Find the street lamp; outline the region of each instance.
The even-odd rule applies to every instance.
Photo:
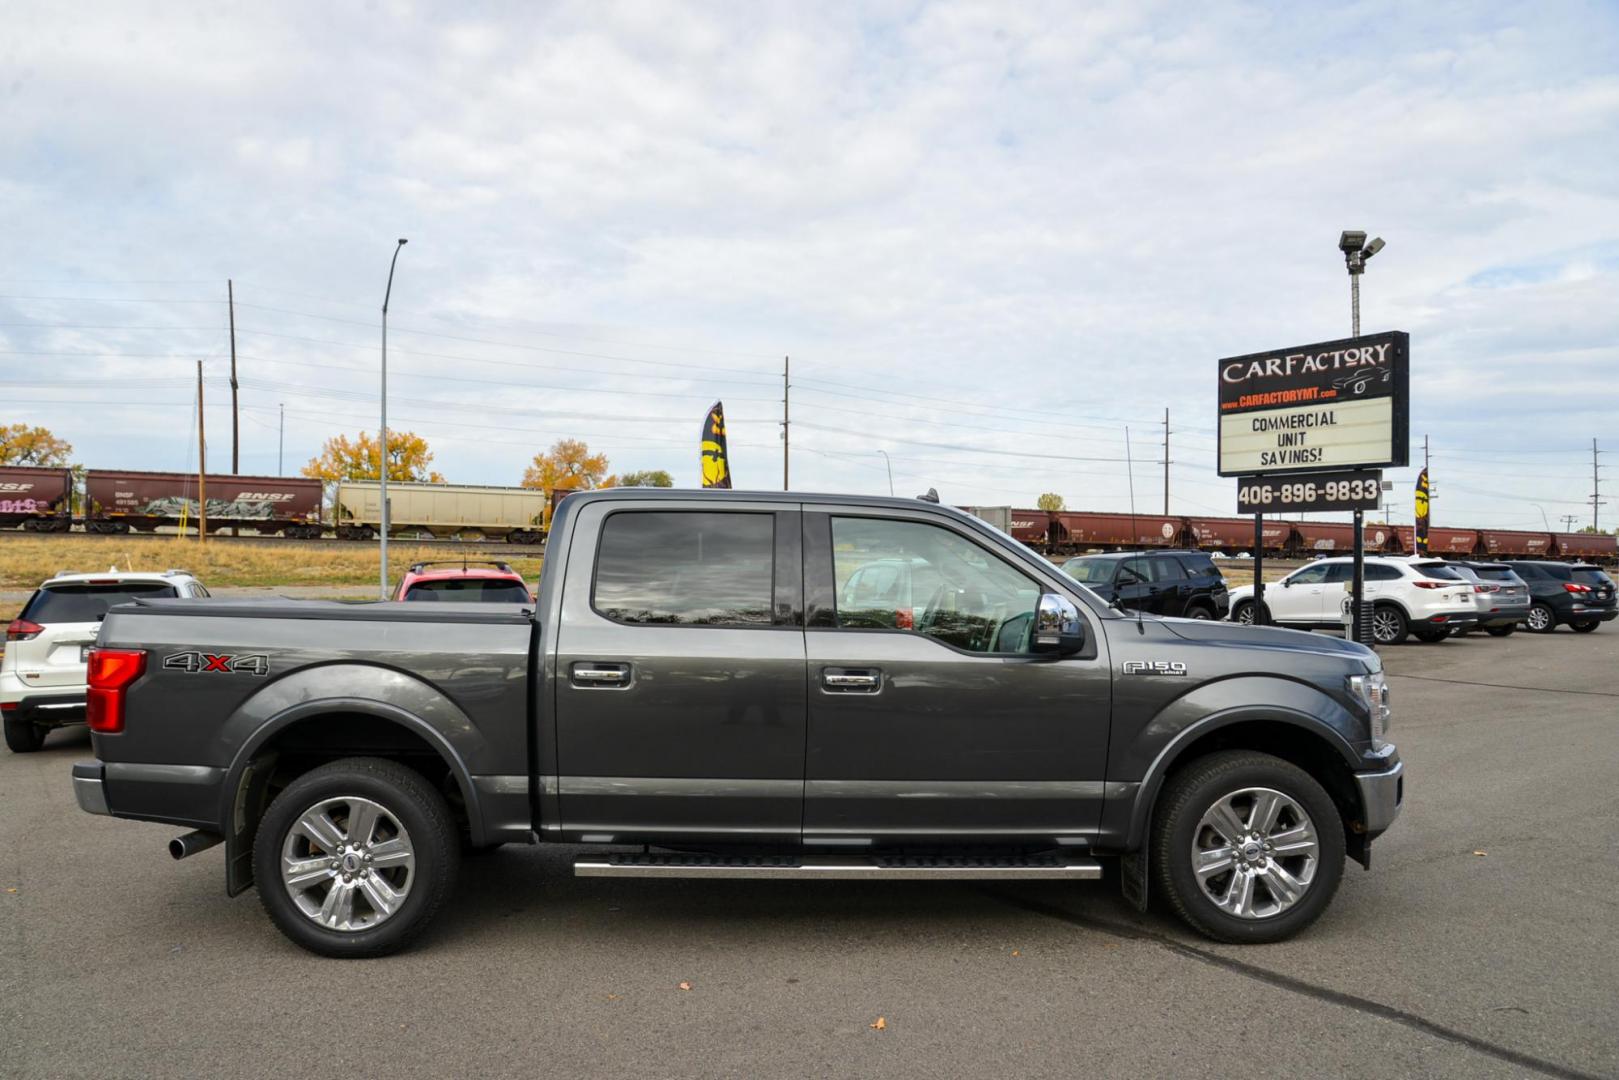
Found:
[[[1386,245],[1381,238],[1375,238],[1368,243],[1364,230],[1343,230],[1337,246],[1343,253],[1351,284],[1352,338],[1360,337],[1360,276],[1364,273],[1365,262],[1380,251]],[[1363,609],[1364,587],[1364,511],[1357,506],[1353,512],[1353,529],[1351,597],[1352,612],[1351,623],[1351,638],[1357,642],[1362,640],[1364,629]]]
[[[887,464],[888,479],[890,490],[890,495],[894,496],[894,487],[893,482],[891,461],[888,454],[885,450],[879,449],[877,452],[883,455]]]
[[[395,266],[400,249],[409,241],[405,238],[399,238],[391,262],[382,310],[381,333],[381,383],[379,444],[381,517],[379,599],[386,601],[389,593],[388,548],[390,518],[389,511],[387,463],[388,445],[388,432],[386,414],[387,371],[386,367],[387,315]]]
[[[1366,261],[1383,249],[1385,242],[1380,238],[1375,238],[1368,243],[1364,231],[1346,230],[1341,233],[1338,245],[1344,256],[1351,283],[1352,309],[1352,337],[1360,337],[1359,277],[1363,274]]]

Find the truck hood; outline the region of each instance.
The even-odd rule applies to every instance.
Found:
[[[1185,641],[1221,646],[1338,656],[1365,664],[1368,670],[1381,670],[1381,660],[1371,648],[1354,642],[1307,631],[1190,619],[1163,619],[1162,625]]]

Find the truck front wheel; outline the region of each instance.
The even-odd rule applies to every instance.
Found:
[[[326,764],[297,778],[277,796],[260,821],[254,842],[254,868],[262,903],[273,922],[285,935],[308,950],[331,957],[373,957],[401,950],[424,931],[452,891],[460,854],[458,832],[445,799],[419,774],[393,761],[371,758],[349,758]]]
[[[1223,751],[1199,760],[1169,778],[1155,810],[1151,857],[1156,885],[1182,919],[1210,938],[1231,943],[1264,943],[1286,939],[1314,922],[1330,902],[1342,878],[1345,854],[1343,824],[1335,803],[1318,782],[1297,766],[1270,755],[1247,751]]]

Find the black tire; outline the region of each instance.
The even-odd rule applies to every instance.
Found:
[[[1486,630],[1489,635],[1496,637],[1506,637],[1511,635],[1517,627],[1509,625],[1510,626],[1487,627]]]
[[[1344,873],[1345,841],[1342,820],[1335,803],[1319,783],[1297,766],[1274,756],[1251,751],[1222,751],[1198,760],[1171,776],[1155,805],[1150,857],[1154,884],[1176,914],[1196,930],[1215,940],[1232,943],[1269,943],[1289,938],[1314,922],[1332,901]],[[1314,876],[1303,895],[1280,913],[1263,918],[1242,918],[1220,909],[1197,882],[1191,854],[1203,814],[1227,795],[1251,787],[1269,788],[1290,798],[1309,815],[1318,846]]]
[[[1555,614],[1549,606],[1538,602],[1533,604],[1525,625],[1531,632],[1540,633],[1550,633],[1556,630],[1557,620]]]
[[[1194,605],[1187,608],[1185,612],[1185,617],[1190,619],[1199,620],[1210,620],[1214,617],[1211,610],[1205,606],[1201,605]]]
[[[39,751],[42,747],[48,732],[47,728],[25,720],[10,718],[5,718],[4,723],[4,737],[7,747],[14,753],[30,753]]]
[[[382,956],[405,948],[426,929],[452,892],[461,854],[459,830],[443,797],[419,774],[396,762],[373,758],[348,758],[323,765],[297,778],[277,796],[259,823],[254,844],[254,873],[263,906],[273,922],[292,941],[313,952],[329,957],[358,958]],[[371,928],[346,931],[322,927],[300,909],[281,879],[281,850],[301,815],[324,800],[356,796],[376,803],[409,834],[415,860],[406,894],[398,909]]]
[[[1373,608],[1373,638],[1376,645],[1397,645],[1405,641],[1409,633],[1409,623],[1403,611],[1395,605],[1385,604]]]
[[[1250,626],[1254,621],[1254,612],[1255,606],[1252,601],[1245,601],[1237,604],[1231,611],[1231,621]]]
[[[1413,636],[1422,643],[1431,644],[1444,641],[1452,632],[1448,629],[1442,630],[1421,630],[1412,632]]]
[[[1600,625],[1600,621],[1596,620],[1589,620],[1585,621],[1575,622],[1570,624],[1574,631],[1580,633],[1589,633],[1595,631]]]

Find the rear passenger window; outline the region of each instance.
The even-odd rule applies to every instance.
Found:
[[[764,513],[659,511],[623,511],[610,515],[603,525],[593,590],[593,605],[600,614],[620,622],[635,624],[704,626],[770,626],[772,621],[774,517]]]
[[[1364,568],[1364,580],[1371,581],[1387,581],[1400,580],[1402,575],[1396,567],[1380,564],[1367,563]]]
[[[1153,581],[1178,581],[1185,580],[1186,575],[1179,561],[1173,557],[1162,557],[1146,560],[1151,571]]]

